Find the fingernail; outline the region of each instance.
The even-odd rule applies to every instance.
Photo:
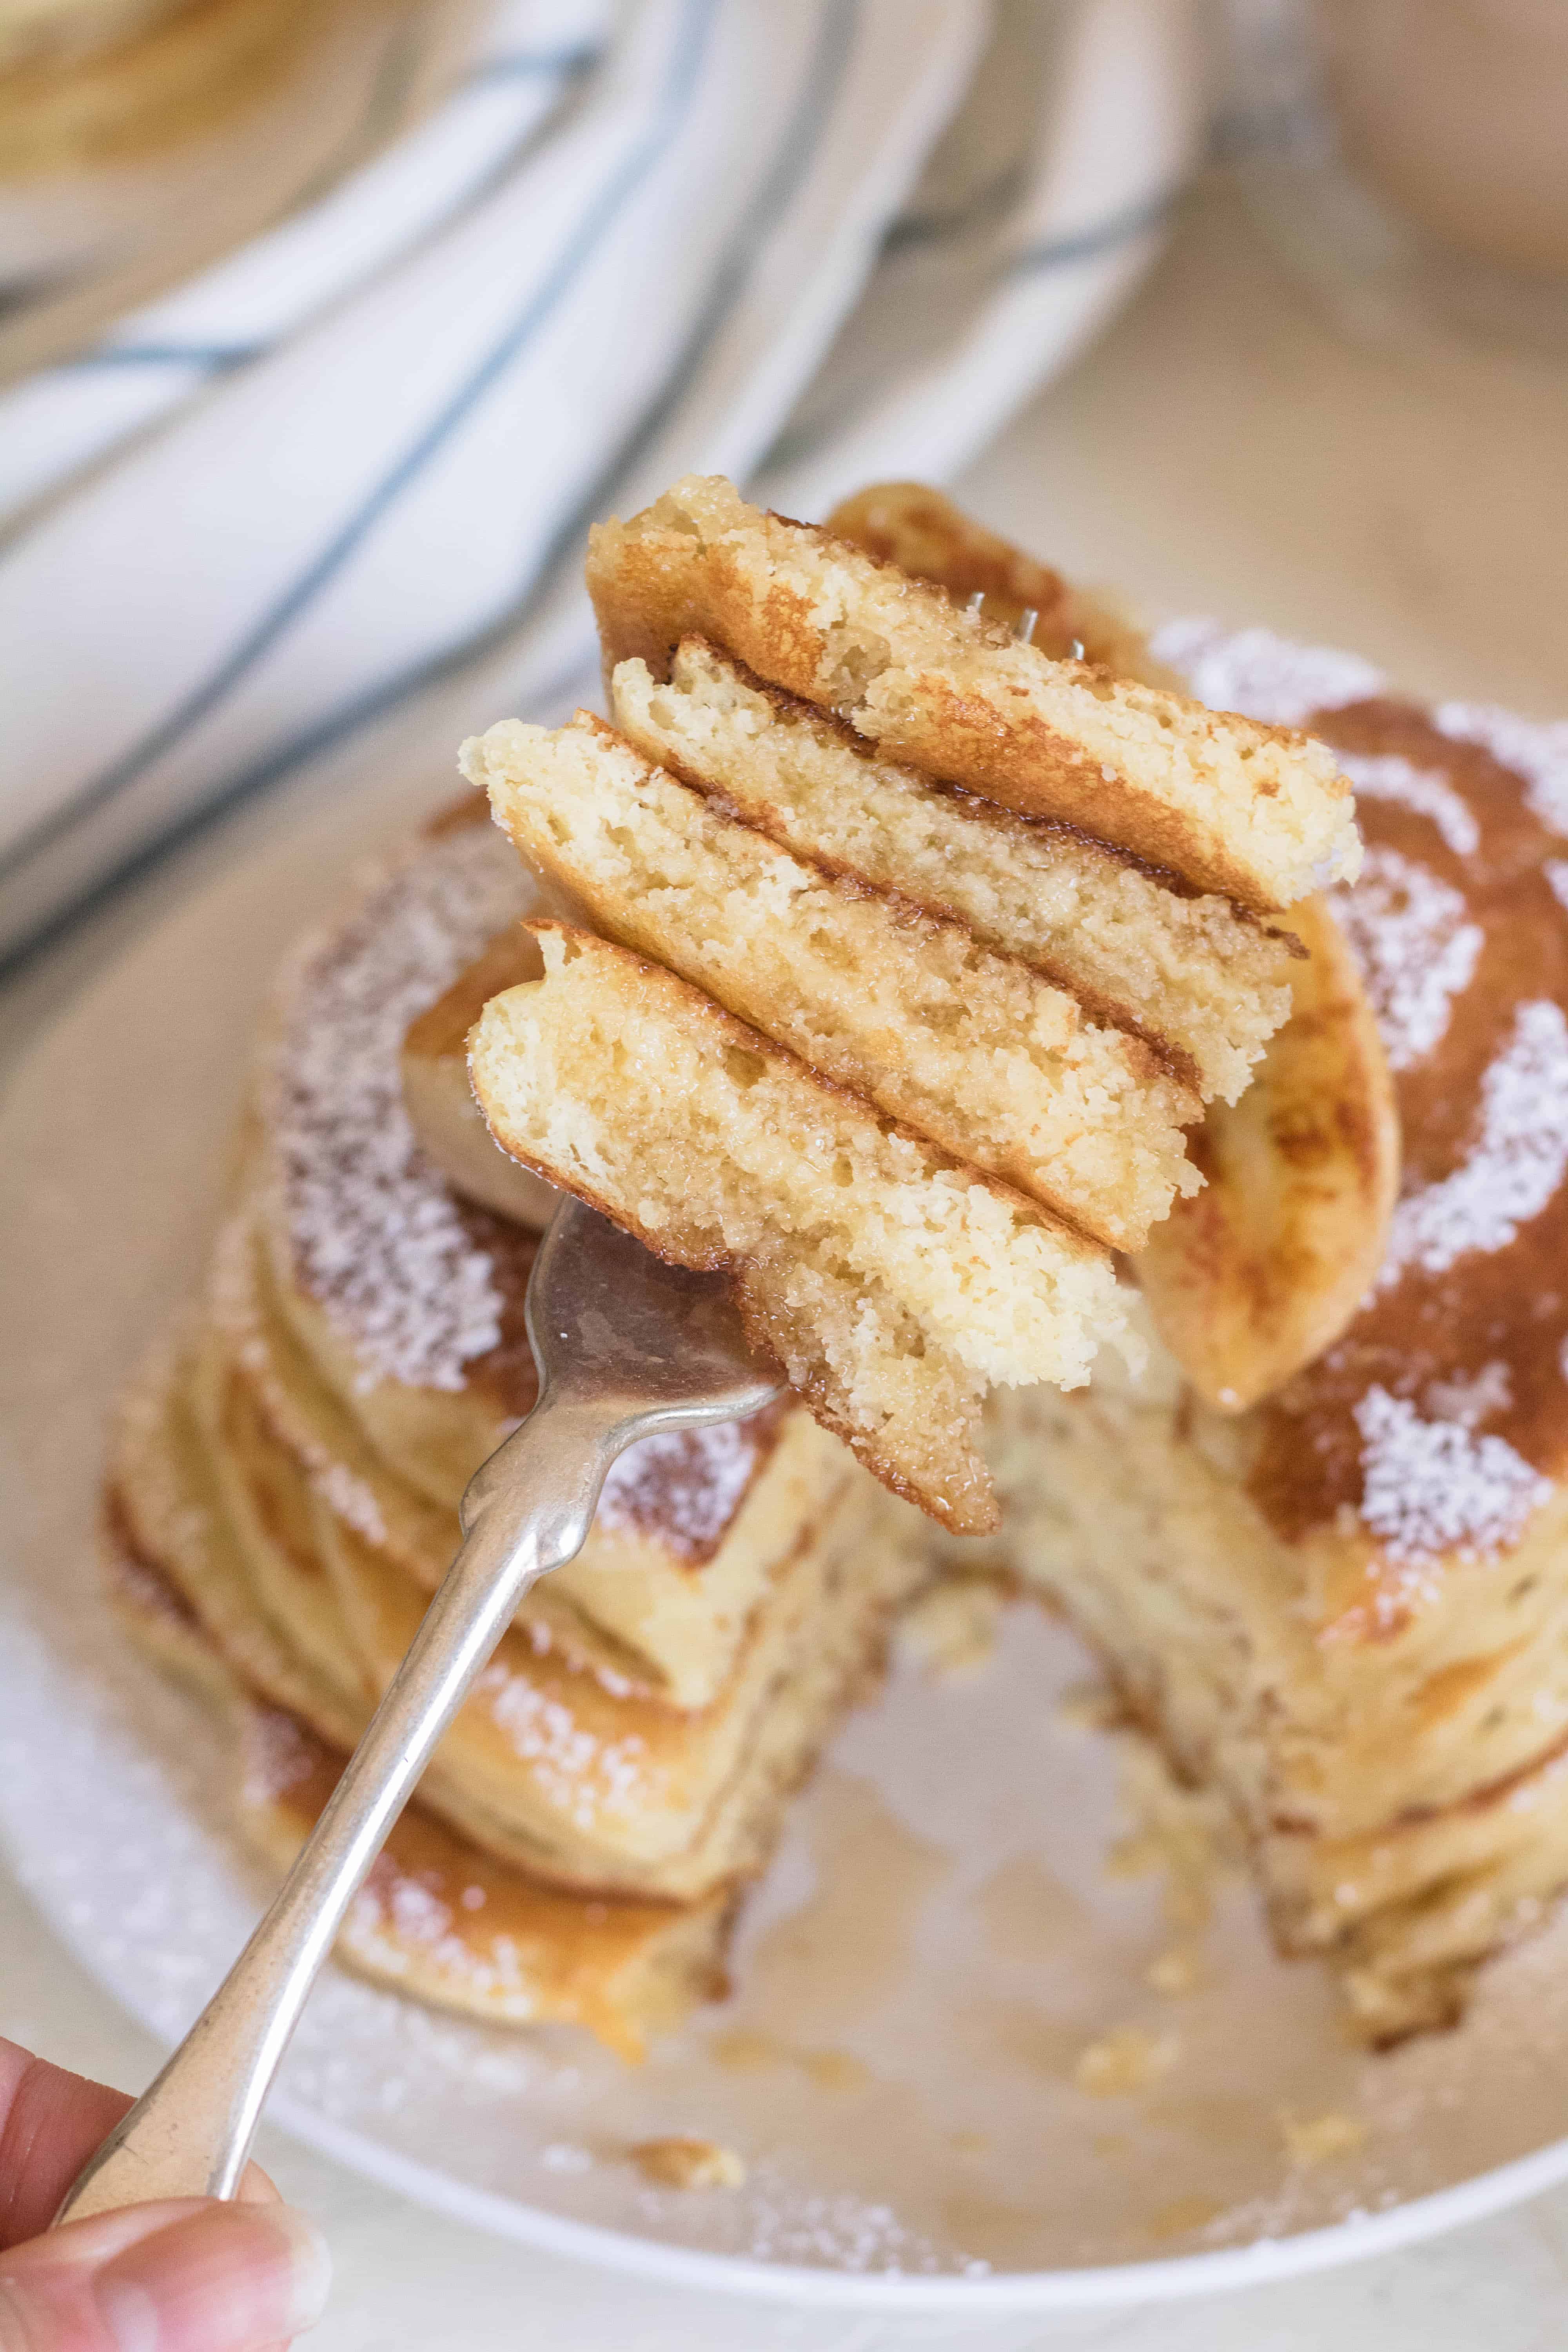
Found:
[[[125,2250],[98,2273],[92,2287],[105,2332],[117,2352],[259,2352],[313,2326],[324,2307],[331,2282],[331,2259],[323,2236],[304,2214],[279,2203],[211,2206]]]

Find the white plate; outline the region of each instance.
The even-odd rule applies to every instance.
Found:
[[[511,2237],[683,2284],[840,2305],[980,2310],[1119,2303],[1276,2278],[1411,2241],[1568,2176],[1568,1928],[1563,1924],[1492,1970],[1465,2029],[1375,2059],[1345,2047],[1323,1976],[1272,1958],[1245,1884],[1225,1879],[1202,1944],[1204,1989],[1177,2000],[1150,1990],[1143,1971],[1173,1940],[1160,1878],[1112,1876],[1105,1861],[1122,1821],[1115,1741],[1071,1723],[1056,1698],[1084,1669],[1068,1636],[1022,1608],[976,1679],[938,1682],[910,1667],[844,1730],[748,1910],[736,1964],[739,1994],[631,2071],[567,2030],[513,2034],[463,2025],[331,1972],[308,2010],[272,2112],[300,2137],[416,2198]],[[90,1535],[105,1410],[126,1365],[198,1266],[222,1142],[242,1080],[248,1023],[279,947],[332,891],[360,800],[224,877],[95,985],[34,1053],[0,1120],[0,1280],[7,1301],[5,1578],[0,1589],[0,1822],[23,1880],[81,1960],[152,2030],[176,2037],[239,1944],[262,1892],[224,1825],[225,1757],[203,1714],[121,1647],[96,1591]],[[745,2188],[683,2194],[647,2188],[624,2157],[628,2142],[668,2131],[717,2137],[748,2159]],[[1139,2091],[1096,2097],[1072,2080],[1083,2047],[1123,2025],[1180,2041],[1167,2070]],[[1279,2116],[1359,2118],[1362,2147],[1310,2166],[1289,2158]],[[721,2062],[714,2045],[742,2031],[780,2053],[750,2069]]]

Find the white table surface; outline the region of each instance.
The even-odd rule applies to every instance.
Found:
[[[1115,584],[1149,614],[1200,610],[1360,650],[1413,689],[1501,701],[1540,717],[1568,710],[1563,614],[1568,611],[1568,438],[1563,376],[1499,352],[1421,360],[1350,347],[1275,265],[1225,190],[1194,200],[1165,259],[1131,309],[1084,362],[1039,399],[958,488],[982,516],[1083,578]],[[1157,2311],[974,2324],[814,2315],[671,2292],[531,2253],[428,2214],[272,2135],[259,2151],[282,2187],[327,2227],[338,2262],[335,2298],[312,2343],[325,2352],[491,2352],[491,2347],[545,2346],[552,2352],[871,2352],[904,2345],[970,2346],[989,2352],[1072,2343],[1148,2352],[1554,2352],[1568,2335],[1568,2189],[1415,2250],[1279,2287]],[[336,762],[230,816],[93,912],[0,988],[0,1058],[20,1052],[87,977],[224,866],[294,824],[320,819],[343,782],[367,775],[383,748],[364,739]],[[0,2031],[99,2077],[136,2087],[153,2069],[155,2048],[72,1961],[0,1867]],[[428,749],[430,797],[459,734],[503,706],[468,681],[398,720],[398,770]]]

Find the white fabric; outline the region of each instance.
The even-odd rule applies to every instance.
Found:
[[[1089,334],[1145,263],[1192,150],[1196,108],[1185,0],[647,0],[611,16],[601,0],[512,0],[488,12],[482,47],[442,106],[395,146],[299,215],[121,327],[99,350],[0,396],[0,504],[52,498],[0,551],[0,709],[7,755],[0,815],[0,952],[15,950],[200,814],[262,786],[427,685],[502,648],[516,705],[540,698],[589,658],[592,631],[578,574],[586,523],[644,502],[684,469],[721,470],[805,513],[875,474],[947,475]]]

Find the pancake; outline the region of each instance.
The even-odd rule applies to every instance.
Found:
[[[153,1349],[120,1400],[108,1468],[105,1513],[112,1560],[130,1558],[176,1596],[181,1608],[231,1675],[272,1704],[311,1723],[332,1745],[352,1749],[363,1718],[363,1699],[343,1700],[340,1669],[321,1677],[256,1608],[240,1538],[227,1517],[214,1466],[192,1403],[190,1377],[196,1327],[193,1318]]]
[[[266,1394],[265,1412],[329,1504],[430,1591],[458,1546],[458,1503],[469,1477],[531,1406],[537,1387],[522,1313],[537,1235],[458,1193],[416,1139],[401,1086],[406,1038],[433,1009],[461,999],[472,966],[540,896],[475,797],[363,877],[342,911],[289,959],[261,1045],[248,1190],[255,1251],[229,1240],[219,1248],[208,1309]],[[518,1618],[532,1640],[600,1669],[613,1683],[687,1706],[706,1705],[722,1682],[754,1605],[806,1516],[849,1468],[841,1448],[804,1412],[772,1408],[751,1422],[644,1441],[613,1468],[584,1552],[527,1596]],[[516,1167],[485,1140],[499,1168]]]
[[[640,1516],[602,1511],[580,1584],[552,1578],[519,1618],[400,1830],[382,1894],[344,1941],[352,1965],[476,2014],[576,2016],[626,2049],[716,1983],[736,1887],[763,1859],[786,1793],[873,1660],[886,1617],[930,1566],[1004,1571],[1066,1612],[1179,1773],[1221,1793],[1250,1853],[1279,1948],[1331,1962],[1361,2032],[1377,2042],[1454,2021],[1478,1965],[1536,1922],[1568,1881],[1568,1645],[1562,1634],[1568,1518],[1568,779],[1562,734],[1480,709],[1395,703],[1363,663],[1191,624],[1142,645],[1112,620],[1094,650],[1143,677],[1180,667],[1194,689],[1275,730],[1310,724],[1359,792],[1371,847],[1360,885],[1300,906],[1310,967],[1256,917],[1048,820],[994,806],[812,700],[745,601],[754,521],[736,523],[735,576],[679,547],[647,563],[664,525],[601,541],[601,588],[644,574],[643,639],[609,644],[616,721],[640,758],[797,863],[940,917],[955,900],[972,934],[1152,1051],[1208,1104],[1219,1205],[1245,1211],[1194,1286],[1202,1234],[1164,1234],[1186,1299],[1139,1378],[1102,1364],[1089,1391],[998,1390],[980,1423],[974,1370],[910,1356],[908,1441],[931,1433],[948,1530],[985,1524],[985,1454],[1007,1516],[983,1541],[914,1523],[796,1406],[740,1444],[745,1474],[709,1461],[636,1482]],[[712,1067],[768,1107],[799,1166],[805,1102],[837,1150],[858,1117],[872,1173],[899,1127],[690,984],[585,931],[515,919],[545,905],[493,832],[448,820],[381,870],[342,919],[297,956],[274,1015],[235,1216],[195,1321],[127,1404],[110,1498],[113,1589],[138,1640],[244,1717],[250,1832],[277,1849],[299,1836],[397,1658],[443,1560],[462,1483],[533,1396],[520,1319],[532,1234],[453,1190],[406,1118],[398,1056],[428,1008],[450,1132],[456,1038],[497,980],[475,1046],[502,1025],[513,1079],[569,950],[584,992],[549,1045],[574,1079],[551,1103],[605,1097],[589,1144],[629,1223],[653,1201],[663,1243],[731,1258],[757,1201],[702,1200],[680,1152]],[[934,499],[897,485],[868,494],[844,530],[1005,625],[1037,602],[1048,650],[1089,636],[1091,602]],[[1342,1187],[1305,1226],[1291,1173],[1328,1165]],[[767,1334],[808,1393],[814,1360],[775,1318]],[[1258,1313],[1222,1331],[1212,1311],[1245,1276]],[[1405,1152],[1404,1187],[1391,1207],[1390,1073]],[[752,637],[699,642],[740,612]],[[769,1533],[741,1536],[773,1482]]]
[[[469,1476],[530,1407],[534,1380],[522,1315],[535,1235],[455,1194],[417,1145],[402,1097],[400,1058],[405,1034],[501,929],[539,903],[515,856],[482,824],[447,822],[363,876],[347,906],[287,960],[269,1013],[256,1087],[261,1206],[279,1309],[328,1387],[342,1398],[375,1452],[431,1501],[454,1510]]]
[[[490,1001],[471,1034],[469,1074],[493,1137],[528,1169],[591,1202],[674,1262],[730,1271],[749,1328],[817,1413],[883,1481],[956,1533],[981,1533],[995,1517],[974,1424],[988,1386],[1083,1380],[1096,1344],[1122,1328],[1108,1251],[1140,1249],[1175,1200],[1199,1189],[1184,1144],[1205,1097],[1194,1055],[1163,1050],[1131,1013],[1133,971],[1174,941],[1197,950],[1218,1022],[1197,1022],[1212,1074],[1234,1094],[1289,1000],[1244,956],[1234,969],[1202,953],[1237,917],[1185,927],[1168,913],[1183,890],[1224,888],[1263,907],[1283,904],[1359,857],[1347,786],[1321,746],[1213,714],[1166,689],[1059,661],[851,542],[748,508],[725,480],[689,478],[643,515],[593,533],[587,567],[611,691],[642,740],[631,743],[587,713],[553,733],[510,720],[463,746],[463,772],[483,785],[528,865],[590,929],[533,925],[546,969]],[[963,881],[951,898],[931,842],[952,788],[1052,826],[1091,830],[1098,848],[1060,860],[1073,878],[1041,929],[1072,930],[1063,896],[1092,902],[1120,985],[1122,1022],[971,920]],[[891,828],[867,806],[854,740],[901,757],[912,782]],[[1035,860],[993,832],[986,856],[1006,911],[1032,907]],[[672,723],[658,689],[683,659],[689,730],[669,767],[649,756],[648,734]],[[695,629],[718,638],[731,679],[692,694]],[[737,657],[776,690],[761,728],[737,708]],[[1114,887],[1131,854],[1172,868],[1131,897]],[[881,834],[876,877],[843,856],[844,832]],[[1270,938],[1260,960],[1279,972],[1290,947]]]
[[[1060,820],[1257,909],[1279,908],[1354,873],[1360,861],[1350,790],[1330,752],[1298,733],[1215,713],[1193,701],[1081,663],[1060,662],[828,533],[749,508],[722,478],[688,477],[637,518],[599,525],[590,535],[587,572],[609,676],[619,660],[640,657],[660,677],[682,637],[710,636],[763,677],[837,715],[883,752],[1026,815]]]
[[[530,866],[574,900],[594,929],[672,969],[837,1085],[854,1091],[954,1155],[1005,1181],[1112,1247],[1138,1248],[1177,1194],[1199,1182],[1185,1156],[1184,1127],[1197,1118],[1201,1103],[1138,1037],[1082,1020],[1076,999],[1023,961],[988,949],[951,912],[931,912],[793,854],[643,756],[602,721],[584,712],[556,731],[505,720],[463,748],[463,772],[489,793],[496,815]]]
[[[679,644],[662,679],[636,658],[616,665],[609,688],[616,726],[651,761],[728,803],[767,837],[852,882],[962,922],[984,947],[1026,963],[1077,999],[1086,1017],[1142,1038],[1203,1100],[1239,1097],[1268,1039],[1288,1014],[1291,942],[1215,896],[1186,896],[1132,860],[1065,826],[1022,819],[972,794],[938,789],[914,767],[881,757],[840,722],[763,681],[695,636]]]
[[[427,1812],[416,1800],[399,1819],[339,1936],[336,1956],[358,1973],[443,2008],[496,2023],[569,2022],[584,2026],[624,2057],[635,2061],[696,2003],[724,1992],[723,1948],[734,1903],[726,1892],[689,1906],[582,1898],[548,1889],[506,1868]],[[178,1559],[190,1580],[212,1590],[200,1558],[219,1557],[233,1542],[183,1425],[165,1357],[146,1377],[122,1424],[121,1452],[105,1528],[105,1569],[116,1613],[136,1644],[222,1712],[235,1747],[234,1818],[247,1842],[279,1873],[287,1867],[324,1805],[342,1767],[343,1750],[322,1742],[300,1717],[261,1696],[205,1629],[171,1570]]]
[[[637,1895],[698,1902],[753,1874],[772,1843],[781,1806],[845,1701],[878,1658],[889,1610],[926,1571],[900,1538],[897,1509],[870,1481],[856,1475],[819,1505],[757,1610],[722,1689],[708,1707],[685,1711],[606,1690],[601,1681],[509,1633],[437,1751],[421,1782],[421,1802],[491,1856],[547,1885],[596,1895]],[[416,1633],[428,1596],[311,1498],[308,1484],[252,1410],[244,1387],[199,1337],[155,1395],[136,1402],[118,1451],[114,1485],[120,1518],[247,1683],[331,1745],[352,1747]],[[187,1486],[200,1486],[227,1539],[223,1549],[174,1539],[148,1491],[177,1451]]]
[[[402,1041],[399,1058],[402,1097],[416,1142],[458,1196],[531,1229],[544,1229],[560,1202],[555,1191],[500,1150],[489,1134],[471,1091],[467,1068],[467,1034],[490,995],[540,975],[541,962],[534,944],[516,925],[508,925],[497,933],[438,997],[409,1024]]]
[[[365,877],[342,913],[291,957],[268,1016],[235,1162],[230,1206],[198,1304],[126,1397],[111,1465],[107,1512],[110,1589],[137,1641],[223,1707],[243,1754],[238,1807],[246,1834],[277,1863],[298,1846],[399,1661],[460,1538],[456,1501],[473,1469],[532,1404],[536,1386],[521,1312],[536,1234],[458,1195],[421,1150],[401,1093],[401,1049],[432,1007],[449,1032],[474,961],[534,896],[508,845],[467,811],[450,813]],[[930,1570],[907,1513],[800,1407],[782,1401],[743,1423],[644,1441],[614,1465],[584,1553],[531,1593],[436,1757],[340,1942],[351,1967],[430,2000],[484,2018],[576,2020],[629,2055],[722,1984],[722,1950],[740,1888],[766,1861],[789,1792],[880,1658],[889,1613]]]
[[[1178,673],[1152,657],[1144,633],[1105,597],[1095,595],[981,524],[932,486],[909,480],[874,484],[843,500],[827,517],[823,529],[832,537],[850,541],[878,561],[937,587],[962,605],[978,599],[982,615],[1013,634],[1026,623],[1030,641],[1055,660],[1082,658],[1121,676],[1163,688],[1181,688]]]
[[[1398,1186],[1401,1141],[1394,1089],[1372,1004],[1348,941],[1323,900],[1311,900],[1291,912],[1296,936],[1308,952],[1294,964],[1291,1018],[1269,1044],[1253,1085],[1237,1105],[1215,1105],[1192,1147],[1205,1181],[1202,1192],[1177,1203],[1138,1255],[1137,1276],[1160,1333],[1205,1402],[1235,1412],[1272,1393],[1340,1338],[1377,1276],[1386,1248]]]
[[[1363,665],[1264,639],[1186,630],[1158,640],[1217,697],[1307,719],[1355,777],[1369,846],[1362,882],[1333,902],[1373,1003],[1397,1094],[1405,1169],[1381,1266],[1342,1334],[1268,1398],[1226,1419],[1158,1348],[1141,1384],[1109,1378],[1081,1400],[1046,1392],[996,1402],[992,1435],[1014,1571],[1066,1610],[1183,1774],[1224,1791],[1247,1835],[1281,1948],[1331,1957],[1363,2032],[1380,2042],[1456,2018],[1478,1961],[1538,1921],[1568,1876],[1568,1297],[1559,1273],[1568,1248],[1568,821],[1561,731],[1447,705],[1431,712],[1387,698]]]
[[[774,1404],[747,1422],[643,1441],[614,1465],[584,1551],[522,1598],[514,1622],[538,1651],[553,1650],[596,1673],[607,1687],[687,1706],[705,1705],[721,1685],[756,1603],[812,1512],[844,1485],[852,1468],[842,1448],[803,1411]],[[342,1400],[328,1389],[278,1309],[254,1208],[242,1206],[218,1238],[205,1306],[210,1336],[273,1444],[288,1454],[317,1499],[427,1593],[443,1577],[461,1539],[457,1508],[430,1503],[374,1451]]]
[[[856,1480],[808,1526],[752,1622],[725,1687],[707,1708],[681,1712],[605,1691],[600,1683],[507,1635],[432,1762],[424,1783],[426,1803],[494,1854],[543,1883],[595,1894],[634,1894],[694,1901],[755,1875],[773,1846],[783,1808],[844,1708],[879,1664],[890,1612],[928,1571],[890,1533],[889,1502],[869,1481]],[[342,1524],[331,1527],[326,1547],[353,1648],[383,1687],[393,1677],[423,1614],[424,1596],[393,1579]]]
[[[544,978],[491,1000],[470,1037],[470,1073],[491,1131],[512,1154],[600,1208],[663,1256],[691,1266],[729,1269],[748,1333],[785,1368],[791,1385],[882,1480],[956,1532],[982,1532],[995,1521],[987,1476],[973,1441],[983,1389],[993,1382],[1082,1380],[1100,1339],[1121,1326],[1119,1293],[1106,1255],[1028,1199],[965,1166],[836,1087],[677,976],[616,945],[559,924],[532,924],[544,957]]]
[[[504,1868],[416,1806],[396,1824],[339,1934],[335,1956],[354,1972],[440,2008],[506,2025],[567,2022],[584,2026],[620,2056],[636,2063],[700,2001],[722,1999],[728,1988],[723,1955],[735,1904],[728,1892],[689,1906],[574,1898]],[[253,1705],[241,1726],[238,1822],[248,1841],[280,1871],[290,1864],[333,1790],[343,1759],[289,1716]]]

